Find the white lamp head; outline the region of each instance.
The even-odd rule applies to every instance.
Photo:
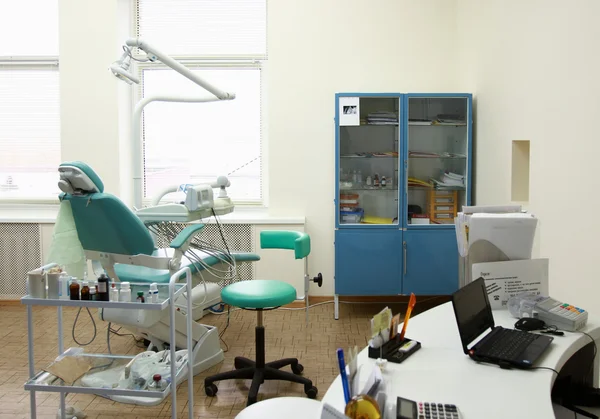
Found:
[[[136,76],[131,73],[129,69],[130,65],[130,55],[126,51],[121,58],[113,63],[110,67],[111,72],[118,78],[124,81],[129,84],[135,83],[139,84],[139,80]]]

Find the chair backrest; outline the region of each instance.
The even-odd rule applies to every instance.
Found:
[[[308,234],[295,231],[277,230],[267,231],[260,232],[260,243],[262,249],[283,249],[294,250],[296,260],[307,257],[310,253],[310,238]]]
[[[84,250],[88,250],[125,255],[152,254],[155,249],[154,242],[150,233],[141,220],[120,200],[111,194],[103,193],[103,186],[99,177],[90,167],[80,162],[68,162],[61,164],[60,168],[62,181],[67,182],[60,187],[73,192],[61,194],[61,199],[70,201],[78,237]],[[81,185],[87,185],[83,189]]]

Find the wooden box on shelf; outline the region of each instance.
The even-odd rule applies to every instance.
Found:
[[[457,215],[458,203],[458,191],[454,190],[449,190],[431,189],[429,193],[428,207],[429,211],[428,212],[432,223],[441,224],[449,224],[454,223],[454,219]]]

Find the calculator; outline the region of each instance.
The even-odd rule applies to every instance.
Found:
[[[456,405],[448,403],[444,403],[429,401],[413,401],[401,397],[397,397],[396,412],[396,419],[463,419]]]

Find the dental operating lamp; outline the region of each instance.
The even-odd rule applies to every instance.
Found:
[[[134,109],[131,132],[132,150],[132,155],[134,207],[137,210],[142,208],[142,144],[140,133],[141,115],[145,106],[154,101],[169,102],[186,102],[193,103],[212,102],[224,100],[231,100],[235,99],[235,94],[223,91],[213,86],[183,65],[140,38],[133,38],[126,41],[125,51],[119,60],[113,63],[110,67],[111,72],[117,77],[129,84],[139,84],[139,80],[130,70],[132,55],[130,48],[136,47],[145,52],[147,57],[138,61],[160,62],[179,73],[207,91],[213,96],[197,97],[167,96],[155,96],[144,98],[137,103]]]

